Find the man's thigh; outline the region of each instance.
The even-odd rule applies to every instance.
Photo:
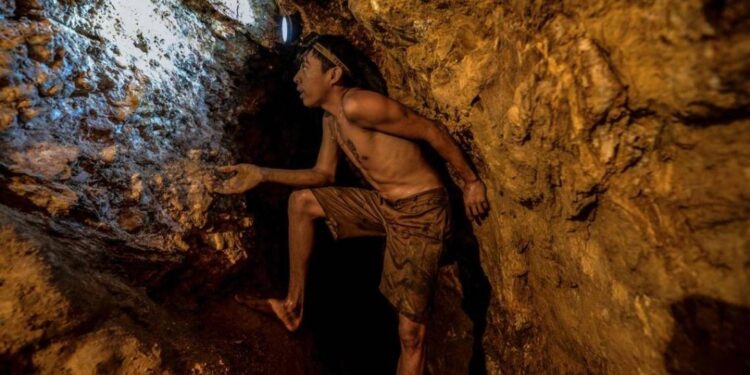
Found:
[[[313,218],[321,218],[325,216],[325,213],[322,207],[310,189],[303,189],[301,190],[297,190],[292,193],[289,198],[289,207],[290,213],[294,212],[303,214]]]
[[[323,187],[310,189],[325,214],[325,220],[335,239],[370,236],[385,236],[385,230],[382,215],[380,211],[380,197],[375,191],[366,189],[346,187]]]
[[[444,251],[444,242],[450,220],[449,200],[444,189],[436,189],[409,198],[398,200],[383,210],[388,233],[380,289],[383,294],[399,312],[414,321],[422,322],[426,321],[432,302],[440,259]]]

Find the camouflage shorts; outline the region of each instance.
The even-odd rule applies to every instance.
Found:
[[[443,253],[445,237],[450,226],[450,206],[447,191],[443,186],[397,200],[388,200],[375,191],[366,189],[338,187],[310,189],[326,214],[326,222],[335,239],[366,236],[386,236],[386,246],[383,267],[379,289],[398,312],[414,321],[424,322],[431,307],[440,257]]]

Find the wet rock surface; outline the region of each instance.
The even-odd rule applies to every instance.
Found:
[[[234,161],[234,143],[225,130],[239,128],[238,116],[258,110],[262,81],[264,63],[246,66],[273,42],[268,37],[270,2],[257,2],[251,24],[239,22],[216,2],[82,1],[16,1],[0,5],[0,312],[0,372],[7,373],[249,373],[318,373],[319,366],[311,356],[310,336],[290,337],[267,317],[251,314],[218,287],[252,260],[254,218],[241,197],[217,197],[209,192],[216,176],[211,168]]]
[[[16,8],[3,19],[2,34],[4,70],[2,92],[4,130],[0,135],[0,162],[7,171],[5,189],[17,206],[29,206],[62,217],[69,215],[91,227],[113,234],[131,243],[177,253],[199,246],[212,246],[227,256],[223,272],[244,259],[250,218],[243,218],[241,207],[220,214],[232,220],[207,220],[214,199],[206,189],[214,177],[208,168],[231,160],[231,152],[222,141],[224,127],[235,125],[239,108],[236,91],[245,79],[237,74],[259,46],[242,27],[228,19],[214,19],[174,1],[158,5],[145,2],[79,2],[68,3],[16,2]],[[40,9],[33,18],[24,16],[31,9]]]

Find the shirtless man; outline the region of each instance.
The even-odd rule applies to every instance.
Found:
[[[423,141],[435,149],[459,174],[467,216],[477,220],[488,211],[485,185],[472,170],[459,147],[443,125],[420,116],[400,103],[373,91],[347,86],[347,75],[354,75],[343,57],[334,53],[341,40],[332,36],[322,36],[304,52],[302,64],[293,79],[305,107],[320,107],[325,110],[320,150],[315,166],[305,170],[270,169],[248,164],[219,167],[218,171],[236,174],[216,187],[215,191],[224,194],[244,193],[262,182],[278,183],[300,188],[291,194],[288,207],[289,225],[290,281],[286,299],[246,299],[242,301],[254,308],[272,312],[291,331],[297,330],[302,320],[306,276],[313,243],[313,221],[324,217],[335,239],[358,236],[386,236],[386,248],[380,290],[399,313],[399,335],[401,343],[397,374],[422,374],[424,370],[424,341],[427,315],[437,274],[438,263],[450,219],[450,206],[446,191],[436,171],[428,164],[416,141]],[[325,186],[333,182],[340,149],[351,160],[374,190]]]

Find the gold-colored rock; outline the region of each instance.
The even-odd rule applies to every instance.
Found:
[[[116,158],[117,154],[117,145],[112,145],[102,149],[99,153],[99,158],[106,163],[111,163]]]
[[[35,35],[29,36],[26,40],[26,42],[30,45],[45,45],[50,42],[52,38],[52,34],[37,34]]]
[[[53,84],[46,85],[38,90],[41,97],[51,97],[56,95],[61,91],[64,86],[63,83],[58,81]]]
[[[11,51],[8,51],[0,50],[0,68],[10,68],[13,61],[14,60],[14,56]]]
[[[196,161],[200,161],[201,158],[203,154],[203,150],[199,149],[192,149],[188,151],[187,155],[190,160]]]
[[[18,91],[19,91],[17,86],[7,86],[9,87],[0,88],[0,102],[7,103],[11,103],[15,101],[18,96]]]
[[[159,189],[159,190],[163,188],[164,184],[164,180],[163,176],[159,174],[156,174],[152,176],[152,180],[151,180],[154,187],[154,188]]]
[[[20,109],[24,109],[31,108],[34,104],[34,102],[30,99],[25,99],[18,101],[16,104],[16,108],[20,110]]]
[[[179,249],[183,251],[186,251],[190,249],[190,247],[184,240],[182,236],[182,235],[176,233],[172,236],[172,240],[173,242],[177,247]]]
[[[142,228],[145,223],[146,219],[146,214],[142,211],[136,208],[130,207],[120,212],[117,220],[120,227],[124,230],[130,232],[135,232]]]
[[[50,62],[53,55],[52,50],[48,47],[44,45],[32,45],[29,49],[29,56],[34,59],[40,62]]]
[[[83,74],[79,74],[74,80],[74,82],[77,92],[82,93],[89,93],[95,89],[96,85],[87,75]]]
[[[252,227],[254,223],[254,219],[251,217],[243,217],[240,221],[240,225],[244,228],[248,228]]]
[[[13,177],[10,184],[8,186],[9,190],[21,197],[27,198],[35,205],[48,211],[51,215],[56,216],[66,215],[77,202],[78,198],[77,194],[71,189],[64,185],[56,183],[49,183],[46,185],[40,185],[39,182],[29,177]]]
[[[20,44],[23,43],[24,39],[22,35],[13,34],[11,35],[4,35],[0,34],[0,49],[9,50],[14,48]]]
[[[19,111],[19,119],[24,122],[28,122],[34,119],[44,112],[45,109],[41,107],[29,107],[25,108],[21,108]]]
[[[6,129],[12,125],[17,115],[17,111],[11,108],[4,107],[0,109],[0,132]]]
[[[213,249],[219,251],[224,249],[226,245],[222,233],[212,233],[207,236],[207,241]]]
[[[144,188],[142,178],[140,173],[135,173],[130,177],[131,183],[131,189],[129,193],[129,199],[136,201],[140,200],[142,193]]]
[[[134,110],[132,107],[122,106],[120,107],[112,107],[110,110],[110,114],[109,118],[116,122],[120,123],[124,122],[133,112]]]
[[[22,152],[11,153],[10,158],[14,163],[10,167],[14,172],[32,175],[38,175],[50,179],[66,179],[70,177],[71,172],[68,164],[77,159],[80,151],[78,147],[53,143],[44,142],[33,145]]]

